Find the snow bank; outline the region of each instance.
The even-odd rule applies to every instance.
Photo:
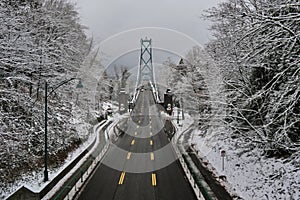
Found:
[[[227,132],[222,128],[212,128],[206,131],[194,130],[192,134],[193,141],[190,138],[190,143],[196,143],[197,147],[200,151],[214,167],[217,174],[226,176],[229,183],[243,199],[252,200],[288,199],[295,200],[300,199],[300,170],[294,165],[292,163],[282,159],[268,158],[264,157],[256,148],[248,151],[238,146],[235,141],[221,136]],[[220,154],[221,149],[226,151],[224,166],[224,170],[222,170],[222,158]]]

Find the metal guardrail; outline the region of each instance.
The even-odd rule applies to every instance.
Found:
[[[217,176],[211,171],[206,169],[207,165],[207,163],[205,164],[203,164],[203,157],[199,156],[201,155],[198,150],[194,149],[196,148],[192,146],[190,146],[187,151],[188,151],[189,157],[195,165],[195,166],[201,173],[206,183],[208,184],[216,199],[229,200],[236,199],[240,199],[240,197],[239,197],[234,194],[230,194],[226,189],[222,183],[221,184],[220,180],[216,179]]]
[[[65,199],[67,200],[71,199],[79,192],[79,188],[83,185],[85,181],[89,176],[95,169],[101,159],[106,152],[109,147],[109,143],[102,144],[100,143],[101,144],[94,149],[90,149],[94,152],[90,152],[88,156],[85,160],[76,170],[69,179],[65,182],[61,188],[51,199],[56,200],[61,200]],[[98,138],[100,134],[105,134],[104,130],[113,122],[109,121],[106,125],[102,127],[102,131],[101,129],[98,136]]]
[[[174,128],[174,133],[172,134],[174,139],[172,139],[173,146],[175,150],[175,151],[179,158],[179,162],[181,165],[193,189],[198,200],[214,200],[209,193],[206,188],[203,184],[202,181],[197,172],[195,172],[191,166],[191,164],[187,158],[188,155],[187,154],[183,148],[178,148],[177,144],[179,144],[177,142],[179,138],[178,131],[177,127],[175,126],[171,120],[170,121],[171,123]]]
[[[199,193],[199,198],[204,200],[217,200],[211,196],[202,182],[202,180],[199,175],[191,166],[191,164],[186,154],[182,153],[182,156],[180,161],[182,165],[186,172],[187,176],[189,176],[189,180],[190,182],[193,186],[195,190],[195,192]]]
[[[81,165],[67,182],[62,188],[52,199],[55,200],[60,200],[64,199],[66,200],[73,199],[74,196],[78,193],[80,188],[82,187],[86,180],[89,176],[95,169],[95,168],[109,147],[109,144],[106,144],[104,148],[102,150],[97,157],[90,157]]]
[[[74,167],[85,155],[89,152],[96,142],[96,137],[95,137],[92,143],[74,159],[68,166],[64,169],[54,178],[40,191],[38,192],[34,192],[29,189],[25,186],[24,186],[20,188],[8,197],[7,196],[6,200],[12,200],[25,199],[23,198],[28,199],[28,196],[30,196],[30,199],[41,199],[46,198],[46,195],[50,192],[52,188],[58,184],[58,182],[62,180]],[[102,125],[107,121],[103,121],[94,127],[94,130]]]

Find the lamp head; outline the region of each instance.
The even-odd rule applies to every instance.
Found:
[[[79,79],[79,81],[76,87],[77,89],[82,88],[83,88],[83,85],[81,79]]]

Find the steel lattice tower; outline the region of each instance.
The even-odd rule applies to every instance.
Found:
[[[143,84],[143,81],[147,82],[151,82],[154,86],[155,83],[154,70],[152,62],[152,45],[151,43],[152,41],[153,40],[145,38],[147,39],[141,39],[141,51],[140,56],[138,73],[136,87],[137,88]]]
[[[145,38],[147,39],[141,39],[141,48],[139,64],[136,85],[133,98],[132,101],[133,102],[135,101],[139,92],[139,87],[146,84],[150,84],[151,86],[152,91],[156,101],[159,101],[159,98],[156,86],[154,68],[152,62],[152,41],[153,40]]]

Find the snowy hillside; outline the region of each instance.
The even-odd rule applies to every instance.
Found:
[[[72,4],[60,0],[50,1],[46,0],[38,1],[0,0],[0,139],[0,194],[6,194],[11,191],[11,186],[16,185],[26,176],[38,176],[37,171],[42,171],[44,164],[45,110],[45,90],[47,81],[48,139],[49,165],[50,171],[60,167],[68,157],[68,153],[72,152],[87,140],[92,125],[96,120],[96,116],[91,115],[96,106],[94,102],[95,94],[99,96],[99,101],[105,98],[108,92],[102,88],[90,89],[93,79],[87,76],[82,69],[88,62],[89,67],[96,65],[100,70],[98,59],[95,55],[92,40],[87,38],[84,32],[85,27],[80,24],[77,12]],[[77,88],[80,78],[83,88]]]

